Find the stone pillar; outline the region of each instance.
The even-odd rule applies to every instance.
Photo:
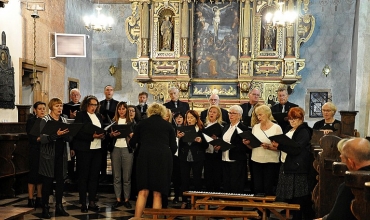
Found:
[[[354,136],[355,118],[358,111],[339,111],[341,116],[341,134],[343,135]]]

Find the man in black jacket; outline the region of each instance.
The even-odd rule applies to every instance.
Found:
[[[255,88],[251,90],[248,95],[249,97],[249,102],[245,103],[240,105],[243,111],[242,120],[243,124],[249,127],[251,127],[251,120],[252,114],[254,110],[255,106],[259,101],[259,99],[261,95],[260,90],[256,88]]]
[[[103,119],[103,127],[104,127],[110,124],[110,120],[113,119],[118,101],[113,99],[114,89],[111,85],[107,85],[104,89],[105,99],[101,101],[100,102],[100,107],[99,112],[101,115]],[[100,182],[105,182],[107,181],[106,176],[107,163],[108,145],[109,144],[108,139],[104,139],[102,142],[102,156],[100,176]]]
[[[347,166],[350,171],[370,171],[370,143],[367,139],[363,138],[356,138],[346,141],[343,145],[343,147],[340,155],[342,162],[346,163]],[[351,204],[354,197],[350,187],[346,186],[343,182],[338,188],[337,198],[332,209],[329,214],[325,215],[321,220],[354,220],[356,219],[351,211]]]
[[[289,96],[288,93],[287,89],[284,87],[283,88],[279,88],[277,92],[278,103],[271,107],[271,110],[275,119],[283,130],[289,125],[289,123],[286,116],[285,115],[288,111],[289,113],[290,108],[297,107],[299,106],[295,104],[288,101]],[[284,117],[279,117],[277,116],[281,115]]]
[[[141,117],[142,119],[147,118],[146,112],[148,107],[147,102],[146,104],[148,97],[148,93],[144,92],[140,92],[142,93],[139,93],[138,97],[139,103],[140,104],[136,106],[139,111],[140,111],[141,115]]]
[[[172,113],[181,112],[182,115],[185,115],[188,110],[190,110],[189,104],[187,102],[183,102],[179,100],[179,92],[178,88],[174,87],[171,87],[168,91],[171,99],[170,101],[164,104],[164,106],[172,111]]]

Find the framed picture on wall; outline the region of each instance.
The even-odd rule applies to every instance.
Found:
[[[329,96],[328,92],[310,92],[310,104],[309,117],[316,118],[318,118],[323,117],[322,112],[322,106],[327,102],[332,100],[330,98],[329,100]]]
[[[75,88],[79,89],[79,79],[71,78],[69,76],[68,81],[68,95],[70,91]]]

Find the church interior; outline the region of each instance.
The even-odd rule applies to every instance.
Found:
[[[321,107],[327,102],[333,102],[337,107],[335,118],[343,122],[342,133],[347,136],[370,137],[370,86],[370,62],[366,61],[370,55],[370,36],[369,32],[370,2],[362,0],[327,1],[309,0],[0,0],[0,72],[0,148],[6,144],[23,145],[26,138],[19,134],[25,132],[25,123],[35,101],[47,102],[56,96],[66,103],[70,101],[69,93],[72,88],[79,88],[82,97],[93,95],[103,101],[105,85],[111,85],[114,89],[114,99],[137,105],[139,92],[148,92],[148,103],[156,102],[164,103],[170,100],[168,88],[175,87],[179,89],[180,100],[189,103],[190,109],[201,111],[208,107],[208,98],[213,92],[220,96],[220,106],[227,109],[233,105],[239,105],[249,101],[248,93],[253,89],[261,91],[260,102],[271,106],[277,103],[277,90],[283,86],[288,89],[289,101],[303,108],[305,112],[304,120],[312,127],[315,122],[322,119]],[[329,211],[334,200],[337,187],[332,189],[324,184],[316,190],[317,218]],[[315,157],[316,166],[327,170],[327,163],[340,162],[339,152],[333,152],[332,143],[338,143],[338,139],[329,138],[316,143],[318,148],[327,149],[328,154],[321,154],[322,161]],[[133,216],[133,212],[106,208],[104,216],[73,216],[77,219],[127,219]],[[321,180],[330,181],[337,185],[344,181],[344,172],[332,178],[331,169],[319,173]],[[9,200],[9,194],[0,196],[8,199],[0,200],[0,206],[19,204],[25,205],[25,200]],[[75,206],[77,193],[70,193],[66,198],[70,207]],[[275,18],[276,12],[284,13],[290,11],[292,19]],[[370,214],[370,200],[360,206]],[[0,186],[8,186],[3,176],[0,170]],[[107,204],[112,202],[101,193],[101,202]],[[18,168],[27,172],[26,164],[20,162]],[[328,191],[332,198],[320,198]],[[28,213],[26,219],[36,219]],[[103,22],[104,16],[111,18]],[[19,156],[27,154],[20,151]]]

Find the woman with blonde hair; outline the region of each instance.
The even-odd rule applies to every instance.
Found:
[[[283,133],[281,127],[273,122],[274,119],[272,115],[271,109],[266,105],[262,105],[255,108],[255,113],[254,117],[258,118],[259,123],[255,124],[252,129],[252,133],[262,142],[261,146],[253,148],[249,145],[249,140],[243,140],[243,142],[248,148],[252,149],[251,159],[252,167],[253,180],[254,190],[256,194],[275,195],[274,188],[277,184],[277,182],[279,171],[279,159],[280,151],[271,151],[266,148],[271,146],[270,136],[278,135]]]
[[[322,106],[322,110],[323,118],[325,118],[321,120],[316,122],[313,127],[313,129],[323,131],[325,135],[331,132],[335,132],[339,133],[336,135],[339,135],[340,134],[341,122],[338,120],[334,118],[334,116],[337,110],[337,107],[331,102],[327,102]]]
[[[176,150],[176,142],[174,129],[171,124],[163,119],[166,113],[166,109],[163,105],[156,103],[152,103],[147,110],[148,118],[141,121],[136,127],[133,135],[129,143],[131,146],[135,146],[140,142],[140,147],[138,155],[136,167],[137,181],[137,188],[139,191],[136,203],[135,213],[135,217],[141,218],[143,211],[145,207],[149,191],[153,191],[153,208],[158,209],[162,208],[161,197],[169,192],[171,180],[172,168],[172,155]]]

